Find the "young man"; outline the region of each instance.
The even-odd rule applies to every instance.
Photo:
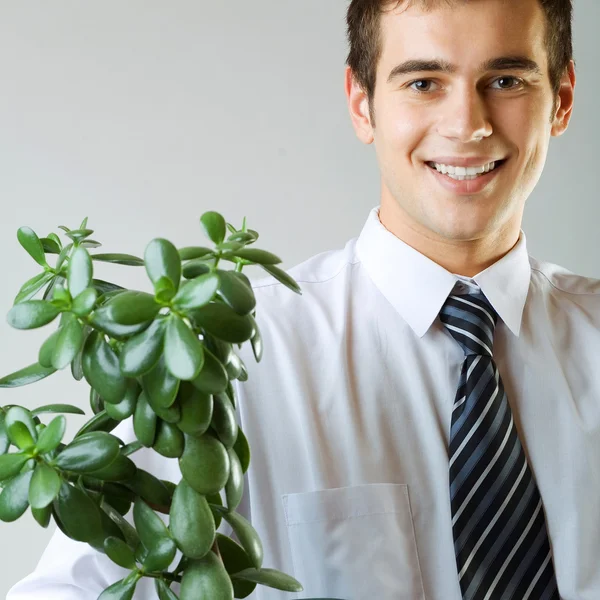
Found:
[[[258,366],[247,347],[241,353],[249,370],[249,381],[236,385],[240,423],[250,442],[253,456],[241,509],[260,533],[265,549],[264,565],[291,573],[305,585],[303,594],[289,594],[259,586],[252,597],[262,600],[324,596],[350,600],[568,600],[600,598],[600,480],[597,462],[600,451],[600,378],[595,360],[600,353],[600,283],[529,256],[521,225],[524,206],[543,169],[550,138],[565,132],[572,112],[575,78],[572,56],[570,0],[492,0],[443,2],[352,0],[347,14],[351,47],[345,84],[350,114],[359,140],[375,144],[382,177],[380,206],[373,208],[361,233],[341,250],[319,254],[291,270],[304,295],[295,295],[271,278],[254,282],[265,355]],[[9,592],[8,600],[91,600],[126,572],[85,546],[55,534],[35,573]],[[179,481],[178,466],[149,451],[136,454],[139,465],[168,480]],[[144,581],[135,598],[153,598],[153,588]],[[129,422],[114,432],[126,440],[134,439]]]

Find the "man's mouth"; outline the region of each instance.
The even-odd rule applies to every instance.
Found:
[[[426,162],[428,167],[454,180],[460,181],[469,180],[474,180],[500,168],[505,163],[507,159],[503,159],[497,161],[472,167],[462,167],[431,162]]]

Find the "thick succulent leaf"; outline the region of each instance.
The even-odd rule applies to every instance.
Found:
[[[20,518],[25,512],[29,506],[28,493],[31,480],[33,476],[33,471],[27,471],[16,476],[7,483],[0,494],[0,520],[6,522],[13,522]]]
[[[14,300],[14,304],[16,304],[29,300],[35,296],[46,284],[52,280],[55,276],[52,272],[43,272],[28,280],[23,286],[22,286]]]
[[[200,217],[200,222],[207,236],[216,244],[222,243],[226,234],[226,223],[224,217],[219,213],[215,211],[207,211]]]
[[[218,294],[238,315],[245,315],[250,313],[256,308],[256,299],[252,288],[246,284],[244,280],[234,271],[217,270],[217,272],[220,282]]]
[[[98,297],[98,293],[96,289],[92,287],[88,287],[75,297],[72,303],[71,311],[77,316],[84,317],[88,315],[93,309]]]
[[[124,541],[116,537],[108,536],[104,542],[104,549],[107,556],[116,564],[126,569],[132,570],[136,568],[136,563],[133,551]]]
[[[297,294],[302,295],[301,289],[297,282],[286,272],[284,270],[273,265],[261,264],[260,266],[271,275],[289,289]]]
[[[204,495],[215,493],[221,490],[226,484],[229,477],[230,469],[229,456],[225,447],[222,443],[207,432],[200,438],[185,434],[185,450],[179,461],[180,469],[183,477],[195,491]]]
[[[252,562],[253,567],[261,569],[264,554],[261,540],[256,530],[247,519],[240,514],[235,512],[229,512],[229,510],[211,505],[211,509],[220,514],[231,526],[241,545],[247,553]]]
[[[42,509],[50,505],[58,495],[61,485],[61,481],[57,471],[44,463],[38,463],[35,469],[29,488],[28,497],[31,507],[37,509]]]
[[[214,542],[216,532],[215,523],[213,516],[205,496],[195,491],[183,478],[175,490],[171,504],[169,528],[179,548],[185,556],[192,558],[202,558],[211,548]]]
[[[233,579],[238,580],[254,582],[258,584],[287,592],[299,592],[304,590],[301,583],[294,578],[280,571],[274,569],[264,568],[259,569],[253,568],[248,568],[232,575]]]
[[[56,369],[44,367],[38,363],[35,363],[31,365],[1,378],[0,379],[0,388],[11,388],[18,387],[34,383],[56,372]]]
[[[69,261],[67,273],[68,288],[73,299],[90,286],[92,282],[93,268],[92,262],[89,254],[85,248],[78,246],[74,251]]]
[[[52,367],[58,370],[62,369],[69,365],[75,358],[79,352],[83,343],[84,333],[83,326],[74,315],[69,315],[69,317],[60,328],[52,353]]]
[[[177,595],[170,589],[165,581],[161,579],[155,579],[155,588],[158,595],[158,600],[178,600]]]
[[[29,458],[27,455],[19,453],[13,453],[9,454],[4,454],[0,456],[0,481],[7,480],[17,475],[21,470]]]
[[[41,433],[36,444],[36,448],[41,455],[47,453],[58,447],[62,440],[66,429],[66,418],[62,414],[53,419],[50,423]]]
[[[213,302],[198,309],[191,311],[190,315],[197,325],[222,340],[232,343],[242,343],[250,339],[254,334],[253,320],[250,315],[240,315],[228,306],[217,302]]]
[[[212,551],[199,560],[191,560],[182,578],[180,596],[180,600],[195,600],[206,598],[212,600],[231,600],[234,596],[233,586],[230,578],[220,558]]]
[[[95,331],[90,334],[85,343],[82,359],[83,372],[87,381],[99,394],[107,402],[115,404],[123,400],[127,387],[127,380],[121,373],[119,365],[119,358],[105,340],[101,333]]]
[[[146,330],[130,338],[123,346],[119,359],[122,373],[131,377],[138,377],[148,372],[156,365],[163,351],[163,347],[165,324],[165,319],[156,319]]]
[[[53,462],[57,466],[62,469],[82,473],[89,473],[106,467],[114,461],[119,453],[120,446],[117,439],[113,436],[105,432],[98,431],[91,432],[77,438],[63,449]]]
[[[102,524],[100,510],[91,498],[79,488],[65,482],[62,482],[58,497],[53,504],[63,526],[69,537],[77,541],[88,542],[101,536],[102,534]]]
[[[197,377],[192,382],[194,386],[201,391],[208,393],[215,394],[226,390],[228,382],[228,375],[225,368],[215,355],[206,348],[204,348],[204,365]]]
[[[30,227],[21,227],[18,229],[17,236],[18,240],[22,246],[39,265],[43,266],[47,266],[45,255],[42,243],[36,233]]]
[[[116,253],[108,254],[104,253],[102,254],[95,254],[91,255],[91,259],[98,261],[118,264],[130,266],[144,266],[144,260],[132,255],[120,253]]]
[[[179,290],[177,294],[173,299],[173,303],[178,309],[185,310],[198,308],[207,304],[212,300],[219,287],[220,283],[219,276],[215,273],[206,273],[184,283]]]
[[[175,246],[167,240],[162,238],[156,238],[149,243],[145,250],[144,259],[146,270],[151,281],[154,285],[161,277],[166,277],[171,280],[175,290],[178,290],[181,277],[181,259]]]
[[[61,313],[60,309],[50,302],[42,300],[30,300],[14,305],[7,315],[7,320],[10,325],[15,328],[24,330],[37,328],[46,325],[55,319]]]
[[[156,301],[154,296],[145,292],[137,291],[125,291],[112,298],[105,306],[109,318],[118,324],[127,326],[138,325],[147,321],[151,321],[157,316],[161,306]]]
[[[37,415],[45,413],[61,413],[72,414],[85,415],[84,411],[78,407],[72,405],[66,404],[52,404],[39,407],[31,411],[33,415]]]
[[[173,377],[182,380],[192,380],[197,377],[204,363],[204,348],[198,337],[186,324],[182,319],[176,316],[171,316],[168,320],[166,329],[164,349],[166,366]]]
[[[201,258],[207,256],[212,256],[213,250],[207,247],[196,247],[185,247],[178,250],[181,260],[189,260]]]

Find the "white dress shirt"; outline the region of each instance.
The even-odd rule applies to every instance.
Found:
[[[239,421],[250,443],[253,455],[240,512],[250,519],[262,538],[265,554],[263,566],[283,570],[303,582],[304,592],[293,595],[259,585],[251,599],[278,600],[328,596],[345,600],[461,600],[451,526],[447,451],[452,407],[465,354],[437,317],[449,293],[466,285],[479,286],[500,316],[494,339],[494,353],[520,437],[542,497],[560,594],[563,600],[599,600],[600,591],[600,280],[583,277],[528,255],[524,231],[509,254],[471,279],[452,274],[391,234],[380,224],[377,206],[371,210],[362,232],[340,249],[319,254],[288,271],[303,288],[300,297],[270,277],[252,281],[258,304],[257,319],[264,341],[264,360],[256,364],[249,343],[240,351],[250,374],[247,382],[236,382]],[[103,589],[128,573],[84,544],[74,543],[57,530],[34,573],[13,588],[6,600],[95,600]],[[177,462],[145,449],[133,456],[140,466],[167,480],[180,481]],[[151,581],[141,582],[134,599],[157,598]],[[128,420],[114,432],[127,441],[135,439]]]

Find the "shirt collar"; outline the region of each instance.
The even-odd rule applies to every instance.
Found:
[[[448,271],[401,240],[385,228],[379,219],[379,205],[371,210],[357,242],[357,254],[375,285],[409,325],[418,337],[422,337],[429,329],[460,277]],[[515,336],[519,336],[524,308],[530,284],[531,270],[524,232],[521,228],[519,240],[513,249],[501,259],[471,279],[478,285],[500,317]]]

